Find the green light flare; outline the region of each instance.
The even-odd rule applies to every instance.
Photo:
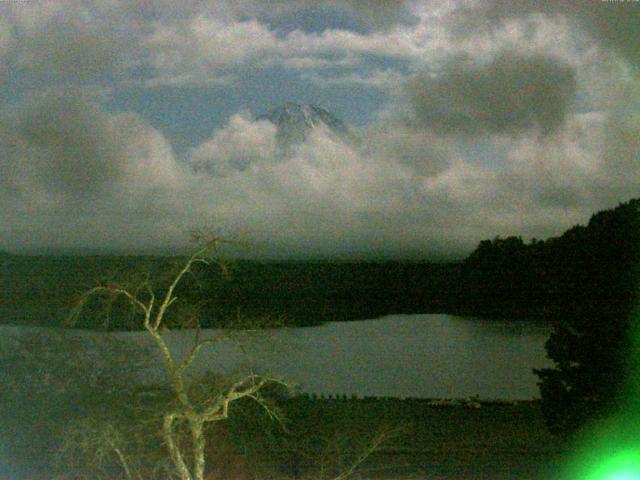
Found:
[[[640,452],[636,451],[622,451],[609,458],[604,459],[590,470],[584,478],[584,480],[640,480]]]
[[[640,416],[631,409],[625,410],[606,420],[592,423],[590,427],[585,429],[580,437],[573,442],[571,457],[566,465],[562,480],[640,480]]]
[[[574,445],[572,459],[562,480],[640,480],[640,263],[635,271],[637,294],[636,301],[629,320],[628,340],[626,355],[626,378],[623,401],[615,413],[608,419],[595,422],[585,429]]]

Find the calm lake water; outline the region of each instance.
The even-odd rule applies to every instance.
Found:
[[[196,374],[208,369],[232,372],[249,368],[281,376],[308,393],[439,398],[479,396],[483,399],[528,399],[540,397],[532,369],[551,365],[544,352],[544,344],[550,332],[549,326],[517,321],[490,321],[440,314],[423,315],[394,315],[374,320],[328,323],[317,327],[287,328],[249,335],[236,342],[228,340],[202,352],[192,371]],[[181,355],[191,344],[193,336],[191,331],[176,331],[167,336],[169,344],[175,355]],[[123,341],[139,345],[148,344],[144,333],[121,332],[107,334]],[[97,345],[105,333],[78,332],[86,341]],[[0,335],[27,331],[31,328],[0,326]],[[161,370],[143,374],[145,381],[157,380]],[[204,338],[224,335],[221,330],[205,330]]]
[[[336,392],[348,394],[435,398],[479,396],[485,398],[529,399],[538,396],[537,378],[530,370],[550,365],[545,356],[544,344],[550,332],[550,328],[511,322],[482,322],[477,320],[446,315],[388,316],[381,320],[346,323],[330,323],[308,332],[299,330],[290,331],[291,343],[300,345],[300,351],[288,357],[273,357],[273,371],[288,371],[291,377],[299,380],[306,390],[312,392]],[[307,357],[304,351],[314,352]]]

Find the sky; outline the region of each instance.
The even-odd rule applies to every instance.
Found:
[[[517,234],[526,240],[558,235],[575,224],[587,222],[592,213],[640,195],[640,2],[591,0],[484,0],[480,1],[282,0],[146,0],[12,0],[0,3],[0,250],[18,253],[154,253],[186,248],[189,230],[200,229],[243,241],[239,255],[266,258],[461,258],[483,239]],[[287,101],[320,105],[348,124],[361,143],[345,143],[320,127],[284,158],[276,147],[274,126],[256,117]],[[204,162],[213,168],[195,169]]]

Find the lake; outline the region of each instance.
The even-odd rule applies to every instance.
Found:
[[[318,327],[286,328],[251,334],[237,341],[225,340],[216,346],[202,351],[191,372],[197,374],[209,369],[230,372],[251,368],[280,376],[297,385],[302,391],[319,394],[437,398],[454,398],[478,396],[482,399],[528,399],[540,397],[532,369],[550,366],[551,362],[545,357],[544,344],[550,333],[549,325],[518,321],[491,321],[440,314],[421,315],[393,315],[374,320],[327,323]],[[167,338],[173,353],[180,355],[187,350],[192,340],[192,331],[172,331]],[[138,345],[148,345],[147,336],[139,332],[118,332],[105,335]],[[99,350],[100,340],[105,333],[78,331],[73,333]],[[31,331],[35,328],[2,326],[0,333],[4,339],[15,333]],[[158,369],[143,375],[145,381],[158,381],[162,372]],[[203,338],[225,335],[225,331],[211,329],[203,331]],[[35,329],[53,335],[55,330]]]

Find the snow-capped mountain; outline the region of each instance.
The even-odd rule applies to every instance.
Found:
[[[288,102],[263,115],[258,116],[255,120],[267,120],[273,123],[277,128],[276,138],[279,148],[287,149],[294,145],[304,141],[310,132],[317,127],[325,127],[329,133],[335,135],[339,140],[353,142],[355,138],[346,125],[332,114],[319,106],[311,104],[300,104]]]
[[[360,143],[358,139],[343,122],[326,110],[316,105],[303,105],[289,102],[256,119],[256,123],[237,114],[229,122],[227,126],[215,132],[209,140],[190,150],[186,157],[186,162],[195,173],[204,173],[218,177],[225,177],[234,172],[242,172],[254,164],[277,162],[289,159],[295,154],[296,146],[304,142],[312,131],[319,129],[335,141],[358,147]],[[270,121],[274,126],[263,124]],[[275,143],[273,138],[274,131],[275,126]]]

